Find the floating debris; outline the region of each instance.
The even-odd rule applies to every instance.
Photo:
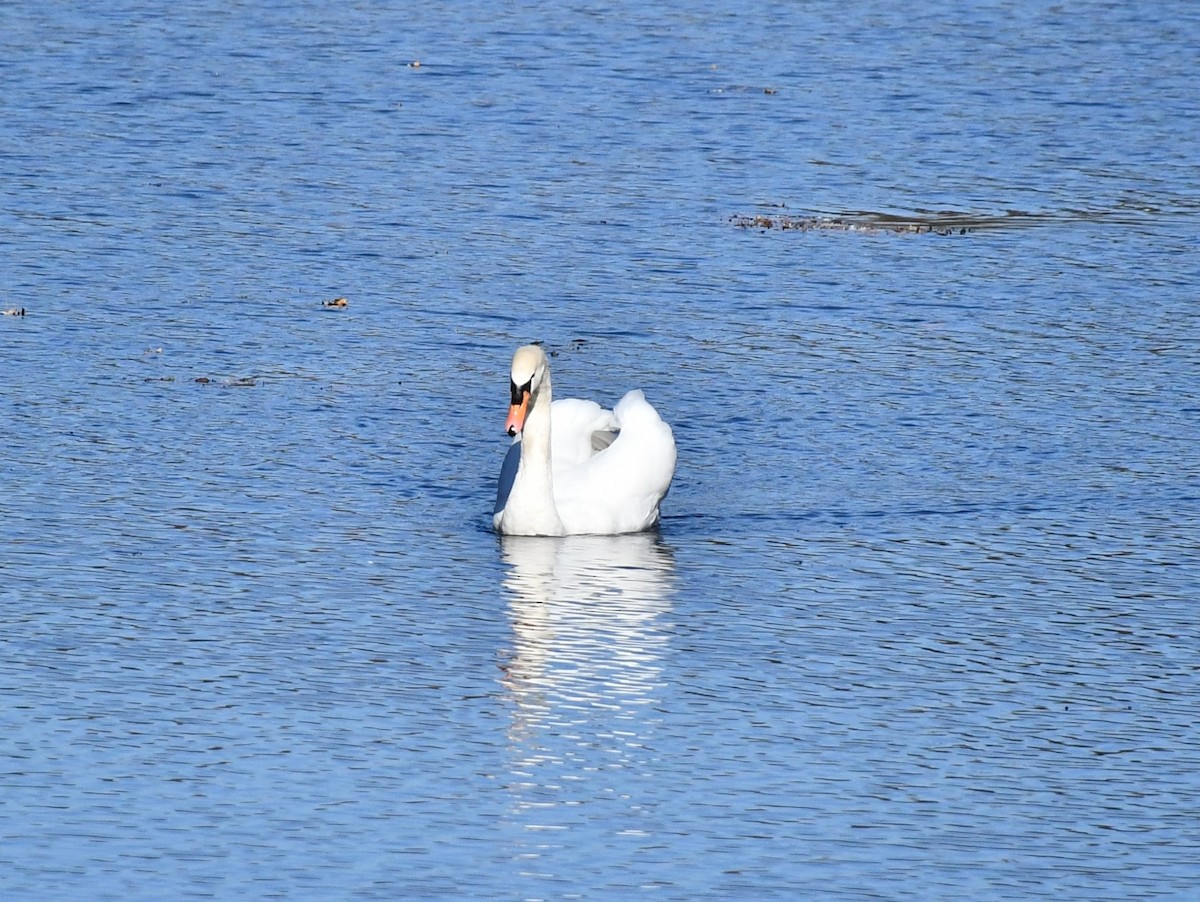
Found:
[[[919,211],[909,216],[870,211],[856,211],[836,213],[817,212],[803,215],[777,214],[734,215],[729,219],[736,227],[768,230],[799,231],[832,231],[868,234],[905,234],[966,235],[977,231],[1084,222],[1136,223],[1144,220],[1139,214],[1126,210],[1069,210],[1045,213],[1012,210],[996,214],[979,214],[956,211]]]
[[[257,385],[257,379],[254,377],[235,377],[223,380],[219,384],[223,387],[253,387]],[[206,376],[196,377],[193,382],[206,385],[211,384],[216,380]]]
[[[948,215],[944,217],[914,218],[894,217],[887,214],[854,214],[801,216],[756,214],[752,216],[737,215],[730,219],[738,227],[768,230],[801,231],[834,231],[873,234],[887,233],[898,234],[936,234],[940,235],[965,234],[980,226],[973,219],[970,225],[957,221],[957,215]]]
[[[567,346],[563,347],[553,346],[540,339],[530,342],[535,345],[542,346],[550,357],[557,357],[565,351],[582,351],[588,340],[580,337],[571,340]]]
[[[20,316],[22,317],[26,315],[26,310],[23,308],[12,308],[2,311],[3,315],[10,316]]]
[[[328,309],[343,309],[348,307],[348,300],[344,297],[338,297],[332,300],[327,300],[322,302],[322,307]]]
[[[773,95],[778,93],[778,89],[770,86],[760,86],[740,84],[732,84],[709,89],[708,93],[717,95],[726,94],[751,94],[760,93],[768,95]]]

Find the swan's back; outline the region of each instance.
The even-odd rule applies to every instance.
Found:
[[[567,533],[594,533],[611,534],[641,531],[654,525],[659,519],[659,504],[669,489],[676,461],[676,450],[672,430],[645,399],[641,390],[627,392],[611,413],[590,402],[578,401],[573,403],[595,408],[590,419],[581,408],[570,413],[579,430],[562,441],[567,444],[561,461],[558,456],[558,405],[567,401],[555,402],[554,437],[555,446],[554,475],[554,499]],[[598,430],[611,432],[615,422],[615,437],[607,448],[595,452],[592,434]]]
[[[552,461],[556,474],[560,469],[577,466],[590,459],[598,450],[611,444],[620,428],[615,412],[602,408],[597,402],[570,398],[553,401],[551,412],[551,435]]]

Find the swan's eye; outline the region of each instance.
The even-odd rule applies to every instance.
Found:
[[[519,388],[514,381],[510,383],[512,404],[517,405],[521,404],[525,393],[531,391],[532,378]]]

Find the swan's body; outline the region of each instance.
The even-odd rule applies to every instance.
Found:
[[[508,452],[501,473],[493,524],[503,534],[552,536],[586,534],[617,534],[637,532],[653,527],[659,520],[659,506],[670,485],[677,456],[672,431],[638,389],[627,393],[611,412],[593,402],[574,399],[552,401],[548,361],[540,347],[532,345],[518,349],[512,363],[512,400],[507,427],[510,435],[518,436]]]

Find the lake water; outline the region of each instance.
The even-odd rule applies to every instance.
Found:
[[[1190,2],[653,4],[323,3],[18,3],[0,7],[0,307],[27,311],[0,319],[0,622],[0,895],[9,900],[99,899],[1190,899],[1200,878],[1200,132],[1200,6]],[[659,533],[613,538],[499,540],[489,529],[513,347],[536,338],[552,350],[556,394],[611,401],[639,386],[675,428],[680,460]],[[851,216],[961,214],[992,224],[962,235],[740,228],[734,216]]]

